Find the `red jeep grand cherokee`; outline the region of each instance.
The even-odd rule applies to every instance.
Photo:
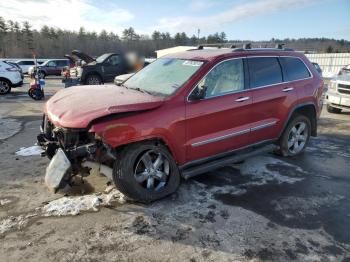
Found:
[[[178,188],[181,176],[187,178],[250,155],[263,147],[276,145],[280,153],[285,156],[297,155],[304,150],[310,137],[317,135],[317,120],[320,114],[322,105],[323,80],[308,59],[302,54],[289,49],[221,49],[192,50],[163,57],[157,60],[137,73],[120,86],[109,85],[99,86],[79,86],[59,91],[46,103],[44,117],[38,141],[46,150],[48,157],[52,159],[47,169],[45,178],[48,186],[55,190],[62,187],[75,175],[87,176],[93,168],[113,179],[117,188],[128,197],[138,201],[147,202],[161,198],[173,192]]]

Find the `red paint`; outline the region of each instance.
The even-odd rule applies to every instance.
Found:
[[[95,132],[106,143],[114,147],[142,140],[156,138],[162,139],[168,146],[178,164],[183,164],[187,162],[206,157],[222,152],[246,146],[253,143],[268,139],[278,138],[290,113],[295,106],[302,103],[313,103],[319,116],[321,109],[319,105],[323,88],[323,81],[313,66],[303,54],[286,51],[251,51],[233,52],[227,48],[218,50],[210,50],[190,51],[169,55],[169,57],[207,61],[200,70],[174,95],[166,99],[112,85],[98,86],[80,86],[60,91],[47,102],[46,111],[51,121],[56,125],[71,128],[85,128],[89,126],[91,132]],[[215,65],[221,61],[229,58],[249,56],[291,56],[300,57],[312,72],[314,78],[257,89],[253,89],[201,101],[188,102],[187,97],[200,79]],[[225,139],[215,142],[193,147],[192,144],[238,132],[275,121],[276,125]],[[102,121],[98,124],[88,125],[92,120],[113,113],[131,112],[132,111],[142,111],[142,112],[125,117]],[[241,96],[250,96],[249,100],[239,103],[234,101]],[[293,87],[294,91],[285,93],[281,90],[287,87]]]

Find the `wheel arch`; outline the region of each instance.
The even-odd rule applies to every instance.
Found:
[[[285,129],[290,121],[297,115],[303,115],[309,118],[311,125],[311,136],[317,136],[317,121],[316,106],[311,102],[307,103],[300,104],[296,106],[291,110],[289,114],[288,119],[285,123],[281,133],[279,137],[281,137]]]
[[[0,77],[0,80],[4,80],[8,82],[10,85],[11,86],[14,84],[11,82],[12,81],[5,77]]]
[[[142,138],[142,139],[132,141],[132,142],[120,145],[115,147],[115,148],[117,152],[121,150],[127,146],[134,144],[146,142],[153,142],[156,144],[161,144],[167,148],[169,152],[173,157],[176,163],[178,163],[178,156],[176,153],[176,151],[164,137],[159,136],[155,136],[155,137]]]

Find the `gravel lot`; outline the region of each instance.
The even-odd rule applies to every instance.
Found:
[[[291,158],[281,158],[271,154],[258,156],[237,165],[233,164],[184,182],[177,193],[163,200],[147,205],[127,202],[122,194],[107,185],[107,179],[94,173],[83,184],[78,180],[75,186],[57,194],[50,193],[45,186],[43,178],[48,159],[37,156],[20,156],[15,154],[21,148],[34,146],[44,104],[30,99],[27,94],[28,83],[0,99],[0,261],[345,261],[350,261],[350,118],[349,112],[336,115],[323,112],[319,124],[319,137],[313,138],[304,155]],[[59,79],[47,79],[46,94],[47,98],[62,87]]]

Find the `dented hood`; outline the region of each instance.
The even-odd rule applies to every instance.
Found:
[[[153,109],[160,106],[164,102],[164,97],[155,96],[135,90],[129,89],[122,86],[110,85],[101,85],[91,86],[76,86],[65,89],[58,92],[46,102],[45,111],[49,118],[55,125],[68,128],[86,128],[92,120],[108,115],[126,112],[133,112]]]

